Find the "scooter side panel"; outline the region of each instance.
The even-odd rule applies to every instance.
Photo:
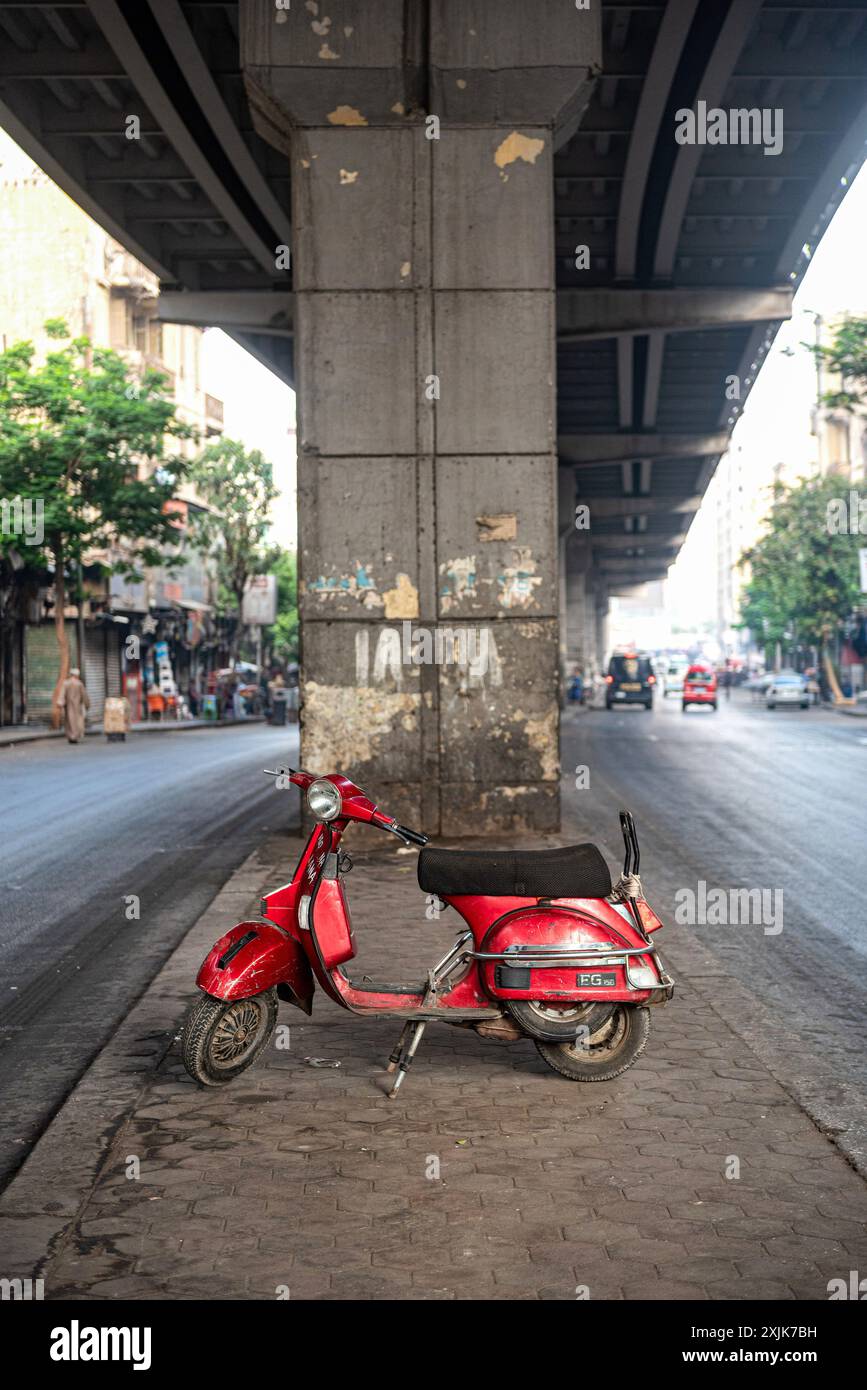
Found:
[[[567,905],[535,906],[508,914],[493,925],[484,938],[479,949],[493,953],[509,952],[515,963],[480,961],[480,972],[486,988],[494,999],[602,1001],[641,1004],[651,997],[650,991],[630,987],[624,964],[612,964],[596,958],[576,956],[553,968],[523,967],[521,957],[534,948],[572,948],[585,951],[595,947],[607,952],[642,946],[636,930],[609,904],[595,900],[573,900]],[[650,964],[658,978],[651,956],[630,957],[635,966]]]
[[[250,997],[278,985],[285,985],[308,1013],[314,990],[314,979],[306,956],[300,944],[270,923],[257,921],[239,923],[218,940],[202,964],[196,982],[199,988],[218,999],[231,1000]]]

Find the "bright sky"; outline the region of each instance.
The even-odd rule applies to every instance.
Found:
[[[248,449],[258,448],[274,466],[274,480],[282,495],[272,509],[272,541],[284,547],[295,547],[297,534],[296,499],[296,393],[218,328],[205,332],[202,361],[203,379],[206,390],[224,401],[224,431],[227,436],[241,440]]]
[[[800,344],[814,340],[814,314],[831,320],[846,312],[867,313],[867,268],[865,264],[865,228],[867,224],[867,164],[853,182],[816,251],[794,299],[793,319],[782,325],[733,432],[733,445],[739,445],[757,468],[785,461],[798,469],[809,464],[814,454],[810,412],[815,402],[816,382],[814,358]],[[716,615],[716,566],[707,559],[714,554],[714,510],[708,501],[700,509],[669,577],[667,599],[669,611],[683,625],[693,625]]]

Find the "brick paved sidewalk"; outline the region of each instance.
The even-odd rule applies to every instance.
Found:
[[[128,731],[130,735],[140,733],[165,733],[189,731],[197,729],[235,728],[248,724],[266,723],[264,716],[254,715],[241,720],[222,719],[218,720],[201,719],[140,721],[131,723]],[[0,729],[0,748],[15,747],[21,744],[65,738],[63,730],[54,730],[46,725],[10,725]],[[104,737],[103,722],[89,723],[85,731],[87,737]]]
[[[404,1089],[394,1103],[384,1098],[384,1064],[399,1027],[387,1020],[359,1020],[317,996],[312,1020],[283,1005],[279,1022],[290,1029],[288,1050],[274,1046],[253,1070],[223,1090],[197,1090],[185,1075],[172,1042],[199,961],[215,936],[257,904],[263,885],[275,886],[295,862],[297,842],[271,842],[231,880],[84,1078],[0,1203],[0,1234],[5,1276],[43,1275],[46,1298],[260,1298],[381,1299],[573,1299],[583,1285],[592,1299],[826,1299],[828,1280],[867,1270],[867,1186],[688,979],[695,938],[675,941],[680,990],[671,1007],[654,1011],[651,1041],[640,1063],[614,1083],[582,1086],[559,1078],[544,1065],[531,1044],[483,1041],[470,1031],[431,1024]],[[357,857],[349,888],[360,948],[359,971],[413,978],[451,943],[455,914],[428,923],[415,881],[415,856],[391,850]],[[310,1067],[309,1057],[339,1060],[340,1068]],[[739,1179],[724,1176],[732,1157],[740,1161]],[[140,1161],[140,1179],[126,1177],[131,1157]]]

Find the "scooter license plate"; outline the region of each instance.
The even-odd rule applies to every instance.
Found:
[[[597,988],[616,987],[617,980],[615,971],[579,972],[576,977],[576,987],[583,988]]]

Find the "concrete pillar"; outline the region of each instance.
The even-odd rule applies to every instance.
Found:
[[[272,0],[243,0],[242,61],[256,127],[291,160],[299,413],[299,537],[302,664],[302,764],[314,770],[346,770],[397,817],[447,835],[484,834],[507,828],[555,829],[558,823],[558,733],[559,599],[554,388],[553,152],[558,131],[574,129],[600,56],[599,6],[584,12],[556,0],[476,0],[469,12],[461,0],[343,0],[276,11]]]
[[[585,669],[592,656],[592,652],[588,645],[588,614],[592,611],[593,597],[589,582],[590,558],[589,547],[574,543],[569,548],[567,556],[566,587],[566,618],[565,622],[567,662],[571,663],[579,662]]]
[[[607,588],[601,580],[596,592],[596,599],[594,615],[594,638],[596,663],[600,671],[606,672],[609,655],[609,621],[610,599]]]

